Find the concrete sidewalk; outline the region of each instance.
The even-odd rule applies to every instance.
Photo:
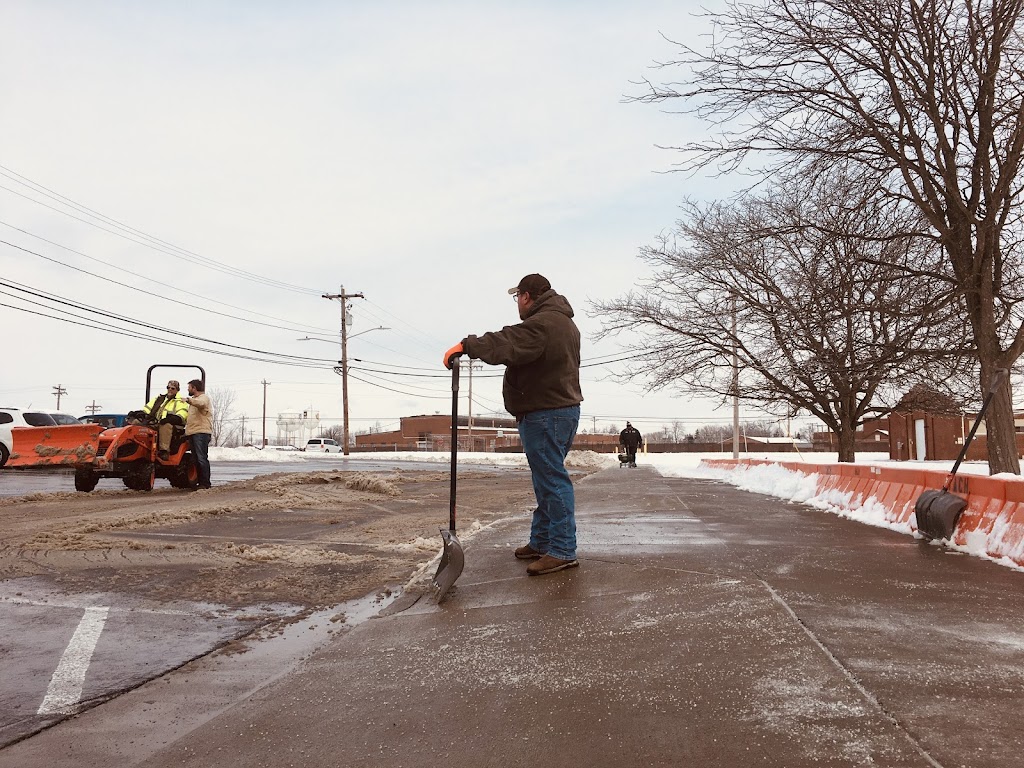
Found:
[[[110,702],[0,753],[1,766],[365,766],[1000,766],[1021,766],[1024,752],[1024,574],[823,513],[704,481],[664,478],[645,468],[612,468],[587,477],[576,486],[581,568],[529,579],[511,551],[526,540],[528,519],[481,533],[466,545],[466,569],[446,603],[409,597],[337,639],[289,674],[182,734],[169,722],[166,737],[131,749],[132,721]],[[185,669],[198,702],[219,684],[216,674]],[[126,696],[152,703],[162,694],[159,679]]]

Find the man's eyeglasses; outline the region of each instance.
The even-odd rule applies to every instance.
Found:
[[[521,292],[517,292],[511,295],[514,301],[518,302]]]

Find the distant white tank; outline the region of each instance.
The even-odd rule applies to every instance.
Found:
[[[284,444],[302,447],[317,429],[320,422],[320,412],[307,409],[302,411],[289,411],[279,412],[276,422],[278,431],[277,438],[278,444]]]

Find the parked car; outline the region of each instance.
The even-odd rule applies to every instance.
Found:
[[[48,411],[48,413],[57,425],[78,425],[82,423],[77,417],[67,413],[56,411]]]
[[[338,453],[342,452],[342,447],[336,440],[328,438],[315,438],[307,441],[306,445],[302,450],[306,452],[311,452]]]
[[[92,423],[100,425],[107,429],[126,426],[127,414],[93,414],[85,416],[79,417],[77,421],[81,423]]]
[[[12,444],[12,428],[17,427],[56,426],[56,422],[50,414],[44,411],[24,410],[16,408],[0,407],[0,468],[6,464],[11,452]]]

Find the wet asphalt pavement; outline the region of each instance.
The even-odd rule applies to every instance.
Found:
[[[428,596],[402,595],[379,616],[324,638],[306,659],[268,641],[246,655],[206,655],[1,751],[0,767],[116,766],[389,766],[939,766],[1020,767],[1024,750],[1024,574],[893,533],[708,481],[660,477],[652,471],[609,469],[584,478],[577,486],[581,568],[529,579],[511,549],[525,541],[524,522],[483,531],[466,544],[466,568],[449,598],[439,607]],[[304,623],[291,630],[316,632]]]

